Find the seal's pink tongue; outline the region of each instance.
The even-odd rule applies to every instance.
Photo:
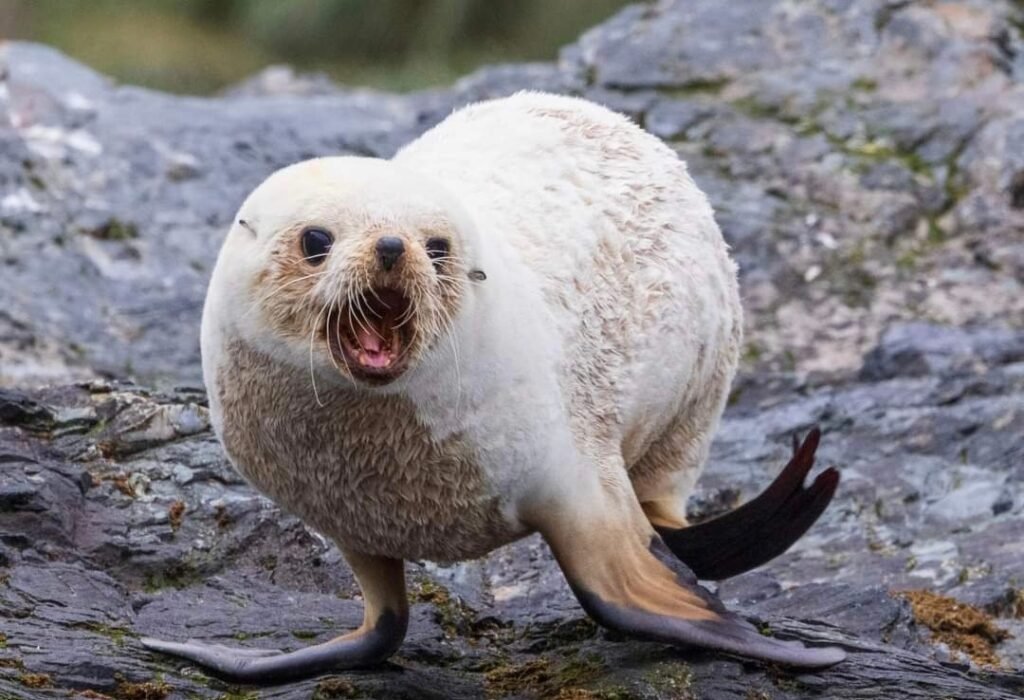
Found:
[[[378,334],[371,330],[359,328],[356,335],[359,346],[359,362],[365,366],[379,369],[388,367],[394,360],[394,354],[389,346],[385,345],[382,338]]]
[[[342,313],[337,332],[332,340],[332,351],[336,350],[334,343],[339,343],[336,351],[341,354],[339,359],[349,365],[351,369],[359,367],[382,376],[399,365],[402,358],[406,339],[403,333],[409,333],[402,327],[411,319],[404,317],[410,310],[409,300],[400,292],[389,289],[376,289],[367,295],[361,308],[350,309],[348,314]]]
[[[356,334],[358,343],[363,350],[368,353],[379,353],[381,350],[381,338],[375,333],[360,326]]]

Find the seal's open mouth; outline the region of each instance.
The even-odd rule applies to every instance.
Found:
[[[370,289],[350,305],[343,306],[339,313],[331,315],[326,330],[329,347],[336,361],[347,368],[356,377],[367,380],[388,381],[398,376],[405,368],[407,351],[412,339],[414,320],[411,316],[411,302],[401,291],[389,288]]]

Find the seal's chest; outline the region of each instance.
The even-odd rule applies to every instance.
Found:
[[[286,509],[346,547],[368,553],[395,557],[449,561],[479,556],[521,534],[502,517],[499,497],[490,491],[471,449],[457,438],[436,442],[416,417],[413,405],[401,397],[349,391],[321,392],[322,407],[316,402],[309,383],[298,381],[290,370],[276,369],[270,360],[250,350],[235,350],[218,383],[222,421],[221,438],[233,462],[254,485]]]

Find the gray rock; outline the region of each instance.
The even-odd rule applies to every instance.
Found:
[[[663,139],[669,140],[683,137],[690,128],[712,115],[714,110],[709,106],[695,101],[679,100],[660,100],[647,112],[643,125],[647,131]]]
[[[1024,360],[1024,338],[1014,331],[986,328],[974,330],[946,327],[925,323],[908,323],[891,326],[885,333],[878,346],[866,356],[860,375],[865,379],[873,380],[905,376],[917,376],[954,371],[971,371],[979,366],[992,366]]]
[[[7,42],[0,49],[0,578],[0,698],[58,697],[83,688],[125,696],[121,683],[163,679],[173,697],[217,697],[241,691],[140,647],[137,636],[150,633],[292,649],[356,625],[361,609],[354,580],[335,547],[252,491],[228,465],[207,424],[200,377],[197,333],[202,297],[220,239],[245,192],[279,166],[311,156],[340,153],[386,156],[466,102],[534,88],[585,96],[626,113],[676,148],[712,201],[741,269],[747,315],[744,366],[690,512],[696,522],[755,496],[786,461],[790,436],[818,423],[826,430],[818,462],[840,466],[844,479],[836,500],[803,541],[768,566],[720,584],[721,596],[778,635],[831,641],[850,649],[850,661],[821,673],[791,674],[710,654],[675,650],[599,632],[582,614],[544,543],[535,536],[455,568],[408,564],[415,605],[409,639],[390,665],[339,676],[363,696],[397,698],[550,697],[577,688],[608,697],[1018,697],[1024,690],[1019,673],[973,669],[932,643],[894,591],[926,587],[986,608],[1010,629],[1024,569],[1024,408],[1024,283],[1020,45],[1024,8],[1011,0],[911,3],[901,1],[665,0],[627,8],[564,49],[556,63],[485,67],[448,88],[401,95],[349,89],[279,68],[213,98],[176,97],[116,84],[46,47]],[[321,680],[261,691],[263,697],[309,698]],[[996,650],[1011,667],[1024,657],[1024,641],[1003,641]],[[54,689],[31,689],[20,683],[23,673],[49,673]],[[424,595],[425,581],[448,593]]]
[[[0,454],[49,454],[48,460],[8,461],[0,481],[0,541],[5,542],[6,585],[0,585],[0,618],[7,640],[6,657],[18,659],[28,672],[50,674],[60,687],[112,692],[123,678],[142,683],[160,674],[177,692],[213,698],[228,687],[140,649],[135,638],[147,634],[289,648],[325,639],[359,623],[361,607],[354,581],[335,549],[249,490],[230,469],[207,430],[182,436],[164,431],[127,452],[107,453],[101,446],[122,441],[118,429],[132,434],[136,424],[122,416],[159,415],[191,403],[196,394],[148,395],[138,390],[99,384],[21,394],[21,404],[30,412],[45,403],[54,417],[73,410],[94,420],[52,439],[52,423],[0,430]],[[853,693],[834,697],[881,697],[905,690],[906,673],[915,674],[919,695],[960,693],[975,697],[1013,697],[1013,677],[970,675],[929,660],[931,649],[905,606],[888,591],[926,585],[987,606],[996,605],[1022,571],[1021,504],[1007,503],[996,521],[989,515],[1001,492],[976,486],[1003,481],[1024,454],[1019,439],[1024,412],[1007,413],[1020,404],[1024,363],[997,365],[981,373],[986,389],[947,393],[955,374],[792,391],[766,408],[751,377],[746,396],[730,407],[700,491],[708,496],[735,488],[725,507],[759,492],[787,455],[789,435],[816,421],[827,428],[820,461],[839,465],[845,476],[841,492],[822,520],[793,550],[768,566],[721,584],[720,595],[776,633],[843,644],[851,653],[850,661],[827,672],[798,675],[801,694],[832,685]],[[485,559],[447,569],[409,564],[413,593],[428,579],[450,591],[450,598],[416,604],[409,640],[390,667],[344,675],[365,694],[416,698],[416,685],[427,682],[442,696],[467,698],[494,691],[495,680],[480,669],[555,659],[585,667],[579,688],[625,689],[645,697],[674,697],[670,680],[684,678],[710,697],[725,696],[740,684],[772,683],[771,676],[737,662],[606,637],[584,620],[546,547],[531,537]],[[933,429],[957,424],[966,414],[975,418],[976,428],[940,436]],[[285,697],[304,697],[316,686],[314,681],[282,687]],[[0,690],[17,682],[0,668]],[[176,524],[169,513],[178,501],[185,507]],[[555,680],[524,692],[553,692]],[[918,459],[916,468],[898,451],[900,446]],[[1005,642],[1005,654],[1018,654],[1016,642]],[[958,466],[965,453],[975,466]],[[999,572],[975,577],[963,571]]]

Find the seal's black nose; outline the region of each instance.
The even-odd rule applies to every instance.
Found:
[[[389,271],[404,253],[404,244],[401,238],[390,236],[378,238],[375,249],[379,262],[385,271]]]

